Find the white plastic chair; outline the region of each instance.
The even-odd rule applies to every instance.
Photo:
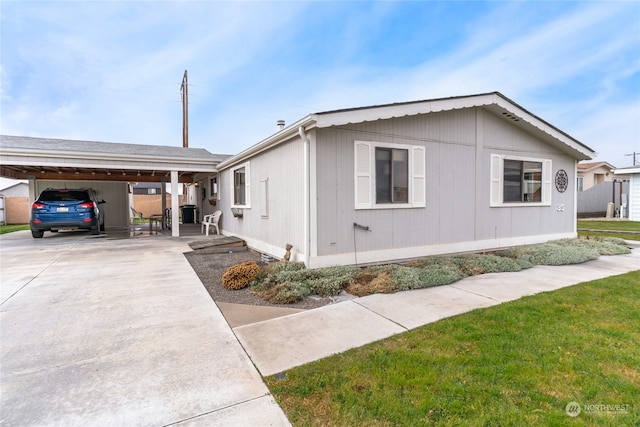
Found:
[[[217,235],[221,234],[220,233],[218,224],[220,216],[222,215],[222,211],[217,209],[213,214],[205,215],[201,224],[201,232],[205,231],[206,236],[210,235],[209,234],[209,227],[212,226],[215,230]]]

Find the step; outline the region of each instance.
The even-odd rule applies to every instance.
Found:
[[[237,237],[231,236],[214,235],[202,240],[200,240],[189,243],[190,247],[195,250],[202,249],[218,248],[222,249],[229,248],[236,248],[242,247],[246,247],[245,241]]]

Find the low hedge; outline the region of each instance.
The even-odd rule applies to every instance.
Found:
[[[413,261],[404,265],[390,264],[365,267],[339,266],[315,269],[307,269],[302,262],[279,262],[271,264],[261,269],[250,283],[251,291],[272,303],[283,304],[297,302],[310,295],[318,295],[324,297],[336,296],[344,290],[353,295],[362,296],[374,293],[385,293],[443,285],[455,282],[465,277],[488,273],[519,271],[537,265],[560,265],[575,264],[595,259],[602,255],[613,255],[630,253],[623,240],[614,238],[592,239],[577,238],[554,241],[542,244],[522,246],[483,254],[470,254],[443,256],[433,256]]]

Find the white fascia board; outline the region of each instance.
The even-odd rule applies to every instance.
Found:
[[[614,169],[613,172],[614,174],[619,175],[636,174],[640,174],[640,167],[627,167],[629,168]]]
[[[575,156],[579,160],[588,160],[594,158],[596,153],[569,136],[549,124],[536,116],[523,109],[517,105],[502,97],[494,94],[496,102],[494,103],[504,110],[524,121],[535,128],[545,133],[563,144],[572,150]]]
[[[221,162],[217,165],[217,169],[221,171],[244,161],[289,139],[294,136],[298,135],[298,130],[300,126],[304,127],[305,131],[314,127],[317,120],[317,115],[313,114],[305,117],[288,126],[262,141],[227,159]]]
[[[108,161],[150,162],[155,162],[171,164],[176,163],[186,163],[210,165],[216,162],[211,159],[179,157],[181,158],[170,158],[162,156],[153,156],[122,154],[111,154],[65,151],[30,149],[2,148],[3,162],[5,156],[20,156],[25,157],[48,158],[81,159],[86,159]]]
[[[495,94],[487,94],[485,95],[476,95],[467,97],[451,98],[419,102],[414,102],[403,104],[394,104],[344,111],[329,112],[319,115],[317,122],[317,127],[322,128],[333,126],[338,126],[347,124],[389,119],[422,114],[474,107],[495,103]]]
[[[466,97],[457,97],[416,102],[394,104],[358,109],[337,111],[319,114],[317,120],[317,127],[320,128],[387,119],[461,109],[494,105],[514,115],[529,125],[543,132],[567,147],[579,160],[586,160],[594,157],[596,153],[576,140],[567,135],[536,116],[528,112],[499,93],[490,93],[481,95],[473,95]]]

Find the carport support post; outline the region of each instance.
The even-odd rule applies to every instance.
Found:
[[[179,237],[179,204],[178,199],[179,197],[178,190],[179,192],[178,171],[172,170],[171,173],[171,223],[172,237]]]

